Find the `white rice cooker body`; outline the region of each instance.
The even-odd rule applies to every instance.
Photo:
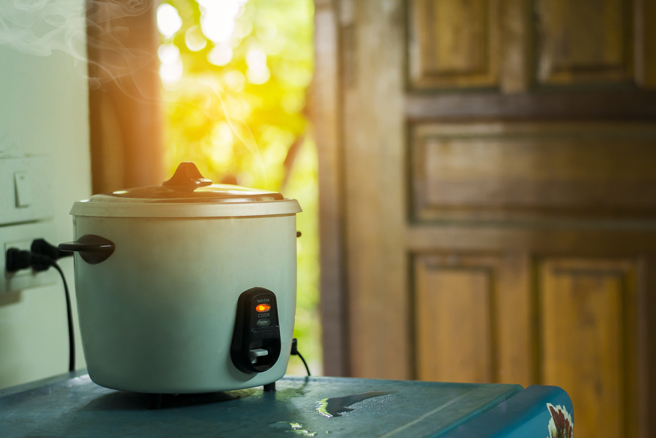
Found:
[[[118,199],[109,195],[96,195],[89,200],[75,203],[71,213],[74,217],[74,234],[77,241],[84,236],[99,236],[112,242],[115,248],[110,256],[96,264],[87,263],[79,254],[75,254],[75,282],[80,329],[89,375],[95,383],[109,388],[146,393],[196,393],[240,389],[271,383],[281,378],[286,370],[291,347],[296,301],[296,213],[302,211],[296,200],[284,199],[269,201],[229,198],[229,202],[153,202],[136,199]],[[230,355],[240,294],[255,287],[267,289],[275,294],[280,337],[280,355],[272,367],[262,372],[243,372],[236,367]]]

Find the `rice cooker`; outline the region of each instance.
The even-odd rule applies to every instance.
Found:
[[[75,252],[75,280],[80,331],[90,379],[107,388],[146,393],[197,393],[238,389],[269,384],[284,376],[290,355],[296,300],[296,214],[302,211],[297,200],[282,197],[281,193],[213,183],[203,177],[193,162],[180,163],[172,178],[161,185],[100,194],[74,204],[72,210],[75,241],[59,245],[60,249]]]

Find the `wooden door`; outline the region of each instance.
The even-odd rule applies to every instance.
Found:
[[[559,385],[569,393],[575,406],[576,436],[612,437],[655,436],[656,350],[656,92],[650,91],[656,84],[656,2],[635,0],[316,0],[316,67],[313,106],[320,165],[320,204],[325,374],[376,378]]]

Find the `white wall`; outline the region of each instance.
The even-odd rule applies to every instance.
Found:
[[[54,170],[55,224],[58,242],[72,240],[72,221],[69,211],[74,200],[87,198],[91,192],[89,139],[87,69],[86,62],[76,61],[68,55],[59,51],[44,57],[20,53],[9,47],[0,46],[0,156],[34,154],[45,154],[51,158]],[[0,295],[0,388],[67,372],[68,362],[68,342],[64,293],[59,282],[50,286]],[[74,295],[73,260],[68,258],[60,261]],[[77,368],[85,367],[79,335],[79,330],[76,323],[77,352]],[[79,0],[80,14],[83,14],[84,0]],[[85,32],[84,21],[80,21],[80,32]],[[86,53],[85,47],[78,47],[79,53]]]

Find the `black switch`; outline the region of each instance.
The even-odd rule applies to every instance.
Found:
[[[281,344],[276,296],[272,291],[258,286],[242,293],[238,299],[236,320],[231,347],[231,358],[234,365],[241,371],[245,373],[258,373],[266,371],[273,367],[280,356]]]

